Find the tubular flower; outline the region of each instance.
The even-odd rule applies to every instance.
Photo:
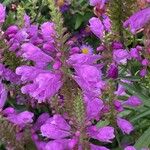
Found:
[[[136,150],[135,147],[131,146],[127,146],[124,150]]]
[[[84,92],[86,94],[92,96],[99,96],[101,94],[101,90],[104,86],[103,87],[104,83],[101,79],[101,73],[95,66],[87,65],[83,65],[81,66],[75,67],[76,75],[74,77],[75,81],[77,82]]]
[[[91,32],[92,31],[98,38],[102,39],[104,35],[104,27],[100,19],[95,17],[93,17],[89,20]]]
[[[45,67],[48,63],[48,62],[52,61],[52,57],[49,56],[43,52],[37,47],[30,43],[27,43],[22,45],[22,49],[21,50],[23,54],[22,55],[25,59],[34,61],[38,67]],[[42,61],[41,59],[42,57]]]
[[[2,109],[5,104],[7,97],[7,91],[4,86],[1,82],[0,80],[0,109]]]
[[[5,13],[5,9],[6,9],[1,3],[0,6],[0,26],[3,22],[4,24],[6,14]]]
[[[142,103],[141,99],[139,97],[135,96],[131,96],[126,102],[125,100],[125,104],[132,107],[136,107],[141,105]]]
[[[132,124],[128,121],[119,117],[117,119],[117,124],[119,128],[120,128],[123,133],[130,134],[131,130],[132,132],[133,130],[134,129]]]
[[[103,142],[111,142],[112,139],[115,138],[114,132],[114,128],[109,126],[105,126],[105,127],[98,128],[94,127],[90,127],[89,129],[89,133],[91,137]]]
[[[108,1],[106,0],[90,0],[90,4],[91,6],[95,6],[101,9],[104,7],[106,2]]]
[[[61,87],[62,85],[61,76],[60,74],[56,74],[51,72],[47,73],[42,73],[38,74],[34,80],[33,79],[33,83],[28,84],[22,87],[21,89],[22,93],[27,94],[28,94],[32,97],[38,100],[39,103],[46,101],[47,99],[51,99],[58,91]]]
[[[150,7],[149,7],[147,8],[146,8],[137,12],[138,13],[133,14],[129,19],[124,22],[124,27],[129,27],[130,31],[134,34],[139,30],[145,26],[150,20]]]

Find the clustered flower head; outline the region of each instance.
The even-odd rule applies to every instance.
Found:
[[[38,150],[71,150],[75,149],[82,150],[86,149],[97,150],[109,150],[106,145],[106,143],[112,143],[116,135],[116,128],[124,134],[130,134],[134,129],[132,123],[120,116],[120,112],[123,112],[126,107],[138,107],[142,105],[142,101],[138,96],[134,95],[130,96],[126,94],[126,90],[121,83],[127,83],[132,84],[130,81],[121,79],[116,89],[113,82],[119,80],[120,66],[125,64],[133,59],[142,63],[142,69],[141,76],[145,75],[143,69],[146,70],[150,60],[143,58],[140,46],[137,46],[129,51],[125,49],[122,43],[116,41],[112,42],[110,56],[111,54],[111,59],[109,62],[105,61],[104,53],[107,52],[107,47],[102,42],[95,53],[94,48],[87,43],[79,45],[68,44],[68,48],[69,50],[66,55],[61,48],[61,43],[58,43],[56,26],[58,25],[53,22],[45,22],[40,25],[32,24],[29,16],[25,13],[23,26],[13,25],[9,26],[4,32],[2,36],[4,38],[5,44],[9,47],[9,51],[14,53],[25,62],[16,68],[14,73],[2,60],[0,66],[0,109],[3,116],[11,123],[19,127],[18,135],[29,125],[32,138]],[[89,4],[94,7],[96,16],[92,17],[89,21],[89,26],[91,31],[97,38],[103,42],[104,38],[111,30],[111,22],[105,10],[105,6],[108,1],[104,0],[90,0]],[[26,103],[32,106],[32,102],[39,106],[42,105],[49,107],[51,112],[43,112],[37,117],[32,109],[28,110],[20,111],[12,107],[6,107],[6,103],[11,100],[8,99],[15,86],[20,88],[20,92],[16,93],[17,96],[21,96],[26,99]],[[134,34],[146,24],[150,19],[150,9],[147,8],[135,14],[124,23],[124,26],[129,28]],[[5,14],[5,7],[0,3],[0,26],[4,23],[6,15]],[[113,123],[110,121],[109,125],[98,126],[98,123],[100,123],[107,118],[113,119]],[[68,112],[66,103],[72,106],[71,115]],[[120,100],[118,96],[128,96],[127,100]],[[135,150],[134,146],[129,146],[124,149],[127,150]],[[53,102],[58,101],[57,109],[53,108]],[[76,87],[72,87],[70,82],[76,82]],[[97,140],[99,144],[91,142],[93,139]],[[73,89],[71,94],[66,92],[71,89]],[[61,0],[56,3],[61,5]],[[12,86],[8,87],[7,81]],[[69,87],[66,87],[66,83],[70,85]],[[78,91],[74,95],[74,91]],[[56,110],[60,108],[60,112]],[[99,12],[103,9],[102,13]]]

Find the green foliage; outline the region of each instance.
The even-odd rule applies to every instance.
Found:
[[[18,2],[18,0],[2,0],[2,3],[7,6],[8,5],[12,3]]]
[[[75,1],[77,0],[72,0],[70,8],[69,13],[70,14],[72,14],[69,18],[69,16],[68,14],[69,19],[68,17],[68,20],[71,20],[72,25],[70,25],[74,27],[72,29],[78,30],[76,29],[79,29],[82,25],[82,27],[85,26],[92,15],[92,11],[90,10],[92,10],[89,6],[89,2],[88,4],[86,0],[81,0]]]
[[[123,43],[127,45],[128,45],[130,40],[130,43],[133,39],[130,38],[132,37],[130,33],[124,30],[123,23],[125,20],[126,19],[131,15],[134,10],[135,2],[135,0],[111,0],[109,3],[109,7],[108,12],[112,21],[112,26],[113,26],[112,28],[114,37],[116,40],[120,40]],[[128,39],[129,38],[131,39]]]
[[[137,141],[135,144],[135,148],[136,146],[137,150],[141,150],[143,148],[150,148],[150,139],[149,141],[150,133],[150,126],[142,135]]]
[[[9,50],[4,50],[3,57],[4,55],[4,64],[10,68],[11,69],[15,71],[15,69],[19,66],[24,64],[26,62],[23,62],[21,58],[16,56],[17,55],[13,52],[7,51]]]
[[[10,123],[9,122],[9,121],[4,118],[5,117],[0,116],[0,140],[3,141],[1,142],[7,146],[15,147],[14,148],[14,150],[24,150],[24,149],[23,145],[20,141],[16,140],[16,127]]]
[[[46,0],[48,1],[48,5],[51,11],[50,13],[52,22],[54,22],[55,26],[55,28],[57,35],[56,34],[57,42],[60,43],[61,43],[59,48],[63,51],[66,51],[67,49],[66,45],[65,44],[65,43],[67,40],[69,36],[66,32],[67,30],[67,29],[63,27],[64,23],[64,21],[61,13],[59,7],[56,6],[55,1],[56,0]]]
[[[25,11],[23,6],[19,5],[17,8],[17,21],[19,26],[22,27],[24,23],[24,17]]]

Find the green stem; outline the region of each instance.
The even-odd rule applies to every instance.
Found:
[[[124,46],[124,36],[123,29],[124,31],[122,19],[123,19],[123,4],[122,0],[118,0],[118,9],[119,7],[118,12],[119,10],[118,15],[118,24],[119,22],[118,26],[119,24],[118,29],[120,37],[120,40]]]
[[[114,95],[115,87],[114,89],[115,86],[113,81],[111,79],[110,81],[110,89],[109,93],[110,91],[109,98],[110,112],[110,121],[112,126],[114,127],[115,131],[116,139],[118,143],[119,148],[122,149],[120,141],[117,130],[116,119],[116,114],[114,106],[115,94]]]
[[[42,3],[43,5],[43,0],[40,0],[39,5],[40,5],[37,12],[35,17],[33,21],[32,22],[32,23],[36,22],[42,10],[43,6]]]

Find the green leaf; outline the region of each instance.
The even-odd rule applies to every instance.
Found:
[[[137,141],[134,146],[138,149],[136,150],[141,150],[143,148],[150,148],[149,145],[150,147],[150,126]]]
[[[110,124],[110,121],[108,120],[103,120],[105,121],[100,120],[96,125],[98,127],[102,127],[106,126]]]
[[[133,117],[132,117],[130,121],[133,122],[135,122],[142,118],[150,115],[150,110],[146,111],[142,112],[144,113],[140,113],[140,114]]]
[[[75,25],[75,29],[78,29],[81,25],[83,21],[83,16],[79,15],[77,15],[77,17]]]
[[[131,81],[140,81],[141,78],[137,76],[121,76],[118,78]]]

